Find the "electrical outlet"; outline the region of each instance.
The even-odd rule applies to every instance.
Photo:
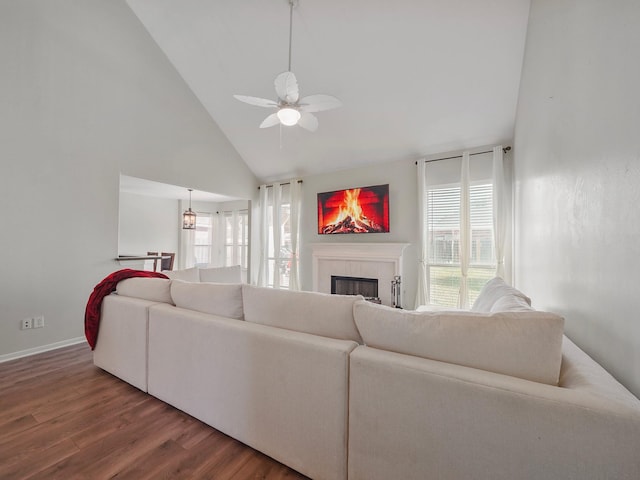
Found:
[[[32,328],[43,328],[45,324],[44,323],[44,316],[37,316],[32,318]]]
[[[21,329],[23,330],[30,329],[33,327],[33,323],[32,318],[26,318],[21,321]]]

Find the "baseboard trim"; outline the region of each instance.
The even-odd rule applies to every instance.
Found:
[[[57,349],[81,343],[87,340],[83,337],[77,337],[66,340],[24,350],[2,355],[0,355],[0,363],[38,354]]]

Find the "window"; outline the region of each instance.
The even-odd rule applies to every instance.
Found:
[[[443,155],[444,157],[417,162],[418,178],[419,245],[418,272],[416,307],[427,304],[466,308],[472,306],[486,282],[495,276],[499,276],[509,283],[512,250],[510,228],[511,203],[510,182],[510,167],[504,158],[505,149],[499,145],[487,151],[472,153],[465,151],[458,155]]]
[[[196,219],[196,226],[193,247],[194,249],[193,254],[195,258],[195,264],[198,266],[205,266],[211,262],[211,255],[213,236],[213,228],[212,215],[209,213],[197,212]]]
[[[247,269],[248,261],[249,226],[248,219],[248,209],[232,211],[223,212],[224,220],[224,248],[223,252],[224,258],[224,266],[240,265],[244,271]]]
[[[432,183],[425,186],[425,233],[428,255],[426,265],[427,285],[430,303],[450,307],[457,307],[462,275],[460,257],[461,225],[461,188],[459,182],[441,183],[437,180],[449,179],[460,174],[457,163],[448,173],[441,165],[433,168],[430,179]],[[468,303],[472,305],[485,283],[495,276],[496,268],[493,225],[493,188],[491,179],[481,177],[491,177],[490,165],[483,170],[475,171],[475,179],[469,185],[469,208],[470,240],[469,267],[467,273]]]

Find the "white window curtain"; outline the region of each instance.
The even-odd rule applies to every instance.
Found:
[[[299,265],[300,221],[302,194],[302,182],[297,179],[293,179],[290,184],[290,200],[291,232],[291,260],[289,286],[290,290],[300,290],[299,273]]]
[[[470,205],[469,155],[469,152],[463,152],[460,180],[460,231],[459,254],[461,274],[460,283],[460,288],[458,298],[458,308],[465,309],[469,309],[468,274],[471,250],[470,246],[471,240]]]
[[[183,269],[190,268],[194,266],[196,261],[195,254],[194,244],[195,240],[195,230],[189,230],[181,229],[180,244],[180,257],[181,261],[180,264],[180,268]]]
[[[258,207],[259,211],[259,264],[257,283],[258,286],[266,287],[268,278],[268,264],[269,240],[269,226],[270,220],[268,217],[268,190],[267,185],[261,185],[260,188],[259,203]]]
[[[419,160],[417,169],[418,207],[419,242],[418,275],[415,309],[422,305],[427,305],[430,303],[427,273],[428,249],[428,244],[426,232],[426,202],[427,198],[426,191],[425,178],[426,164],[424,160]]]
[[[299,240],[301,200],[301,182],[298,178],[291,181],[272,185],[261,185],[260,190],[260,254],[258,280],[258,285],[276,288],[283,288],[299,290]]]
[[[272,241],[273,249],[269,253],[268,263],[270,267],[269,274],[270,281],[269,286],[273,286],[273,288],[280,288],[282,283],[281,278],[279,274],[280,260],[282,256],[281,241],[281,234],[280,221],[282,205],[282,185],[278,184],[272,187],[272,208],[270,230],[272,237]]]
[[[215,234],[215,252],[212,253],[212,262],[215,267],[221,267],[225,265],[225,250],[226,228],[226,221],[224,212],[218,211],[216,214],[214,236]]]
[[[505,260],[505,243],[507,218],[506,214],[507,206],[506,192],[503,153],[503,147],[500,145],[493,148],[493,209],[494,237],[496,264],[496,276],[503,278],[505,277],[505,270],[504,266]]]

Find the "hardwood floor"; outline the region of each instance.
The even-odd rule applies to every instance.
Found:
[[[105,372],[93,365],[91,352],[86,343],[0,364],[0,479],[89,479],[94,480],[111,478],[140,480],[147,479],[306,479],[302,475]]]

